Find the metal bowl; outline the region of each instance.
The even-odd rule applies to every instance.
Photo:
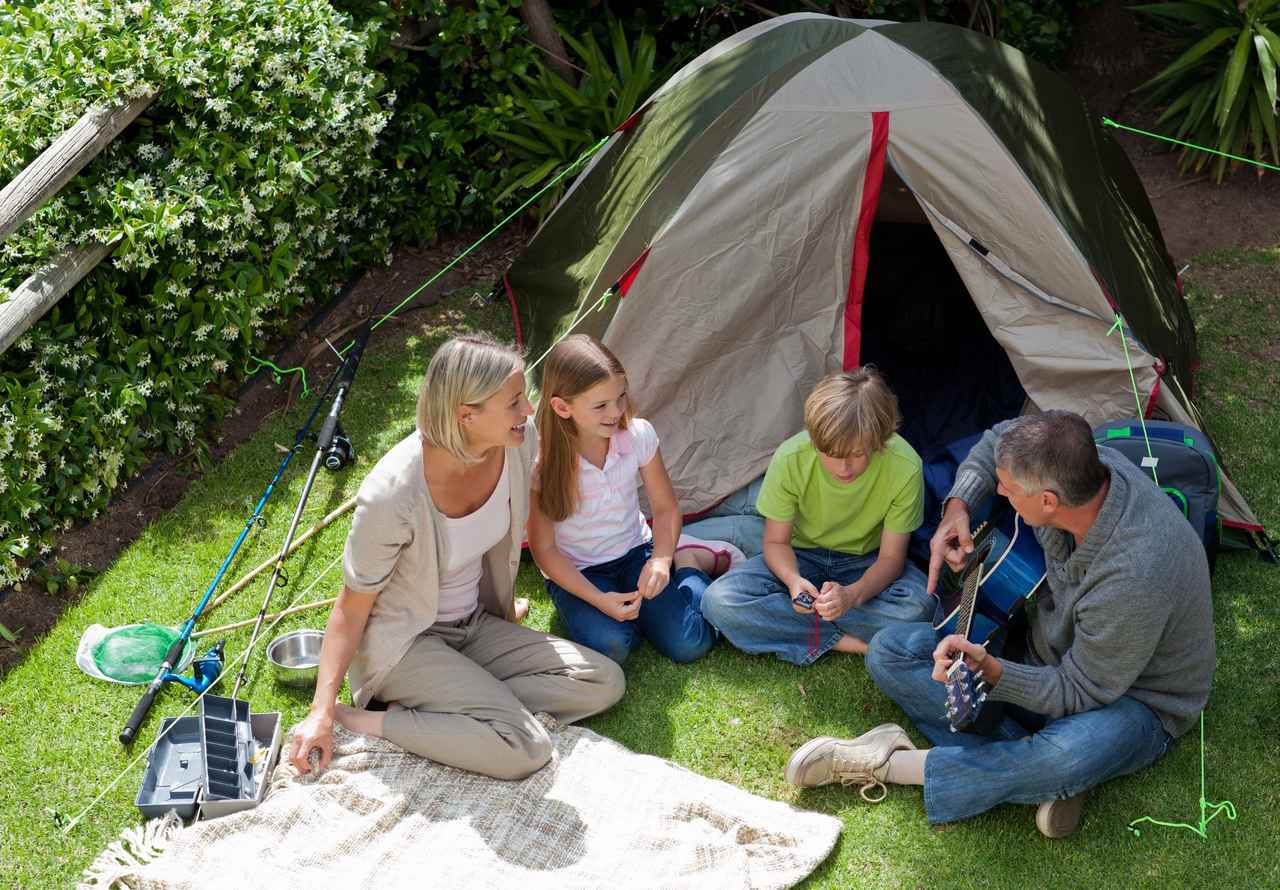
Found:
[[[271,641],[267,649],[267,658],[276,681],[284,685],[303,686],[313,686],[316,681],[323,637],[323,631],[309,629],[300,629],[282,635]]]

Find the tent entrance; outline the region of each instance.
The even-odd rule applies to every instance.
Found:
[[[916,199],[887,164],[875,221],[870,233],[869,256],[862,308],[860,361],[878,366],[898,397],[903,418],[901,433],[926,463],[926,527],[936,524],[939,496],[944,494],[969,443],[948,448],[985,430],[998,421],[1019,415],[1027,397],[1006,353],[990,333],[966,287]]]

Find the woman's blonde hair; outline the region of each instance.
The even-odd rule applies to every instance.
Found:
[[[422,383],[417,404],[417,429],[428,445],[442,449],[466,464],[476,464],[481,459],[470,454],[466,435],[457,411],[463,405],[478,406],[497,392],[513,372],[523,367],[523,357],[520,351],[485,334],[478,333],[453,337],[441,346],[431,358]]]
[[[866,365],[853,371],[829,374],[818,382],[806,400],[804,409],[805,425],[813,445],[822,454],[839,459],[845,458],[860,446],[869,454],[882,449],[897,430],[901,422],[897,398],[874,365]]]
[[[535,416],[540,442],[539,475],[540,488],[536,495],[540,509],[553,522],[564,521],[576,510],[578,453],[576,445],[578,432],[573,418],[561,418],[551,407],[552,396],[570,400],[613,375],[626,375],[616,356],[600,341],[586,334],[576,334],[565,338],[553,347],[544,360],[539,404]],[[626,429],[631,413],[629,403],[619,423],[619,429]]]

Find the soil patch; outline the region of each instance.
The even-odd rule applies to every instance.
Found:
[[[297,326],[266,351],[279,367],[305,366],[309,383],[326,380],[337,361],[326,340],[341,348],[376,305],[379,314],[385,314],[473,243],[478,233],[448,238],[429,248],[397,248],[388,267],[367,271],[329,303],[313,309],[310,319],[300,312]],[[178,503],[190,484],[201,476],[189,455],[157,457],[122,488],[94,521],[80,524],[62,536],[54,555],[97,571],[104,570],[153,520]],[[214,465],[256,432],[265,420],[297,399],[299,378],[292,374],[278,385],[270,374],[263,371],[246,381],[231,412],[210,432],[210,454]],[[432,305],[444,295],[469,287],[485,295],[511,263],[530,233],[513,224],[474,251],[397,313],[398,317]],[[75,594],[51,595],[30,582],[0,594],[0,623],[19,635],[15,645],[0,638],[0,676],[4,675],[56,622]],[[389,323],[379,327],[370,351],[400,351],[412,327]]]

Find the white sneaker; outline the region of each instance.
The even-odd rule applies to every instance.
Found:
[[[915,750],[915,746],[902,728],[890,722],[876,727],[853,740],[819,737],[811,740],[796,750],[789,760],[786,769],[786,781],[801,787],[820,787],[837,781],[844,785],[860,785],[859,795],[869,803],[879,803],[888,795],[884,783],[873,774],[886,764],[893,753],[900,750]],[[871,793],[875,788],[880,790],[878,796]]]

